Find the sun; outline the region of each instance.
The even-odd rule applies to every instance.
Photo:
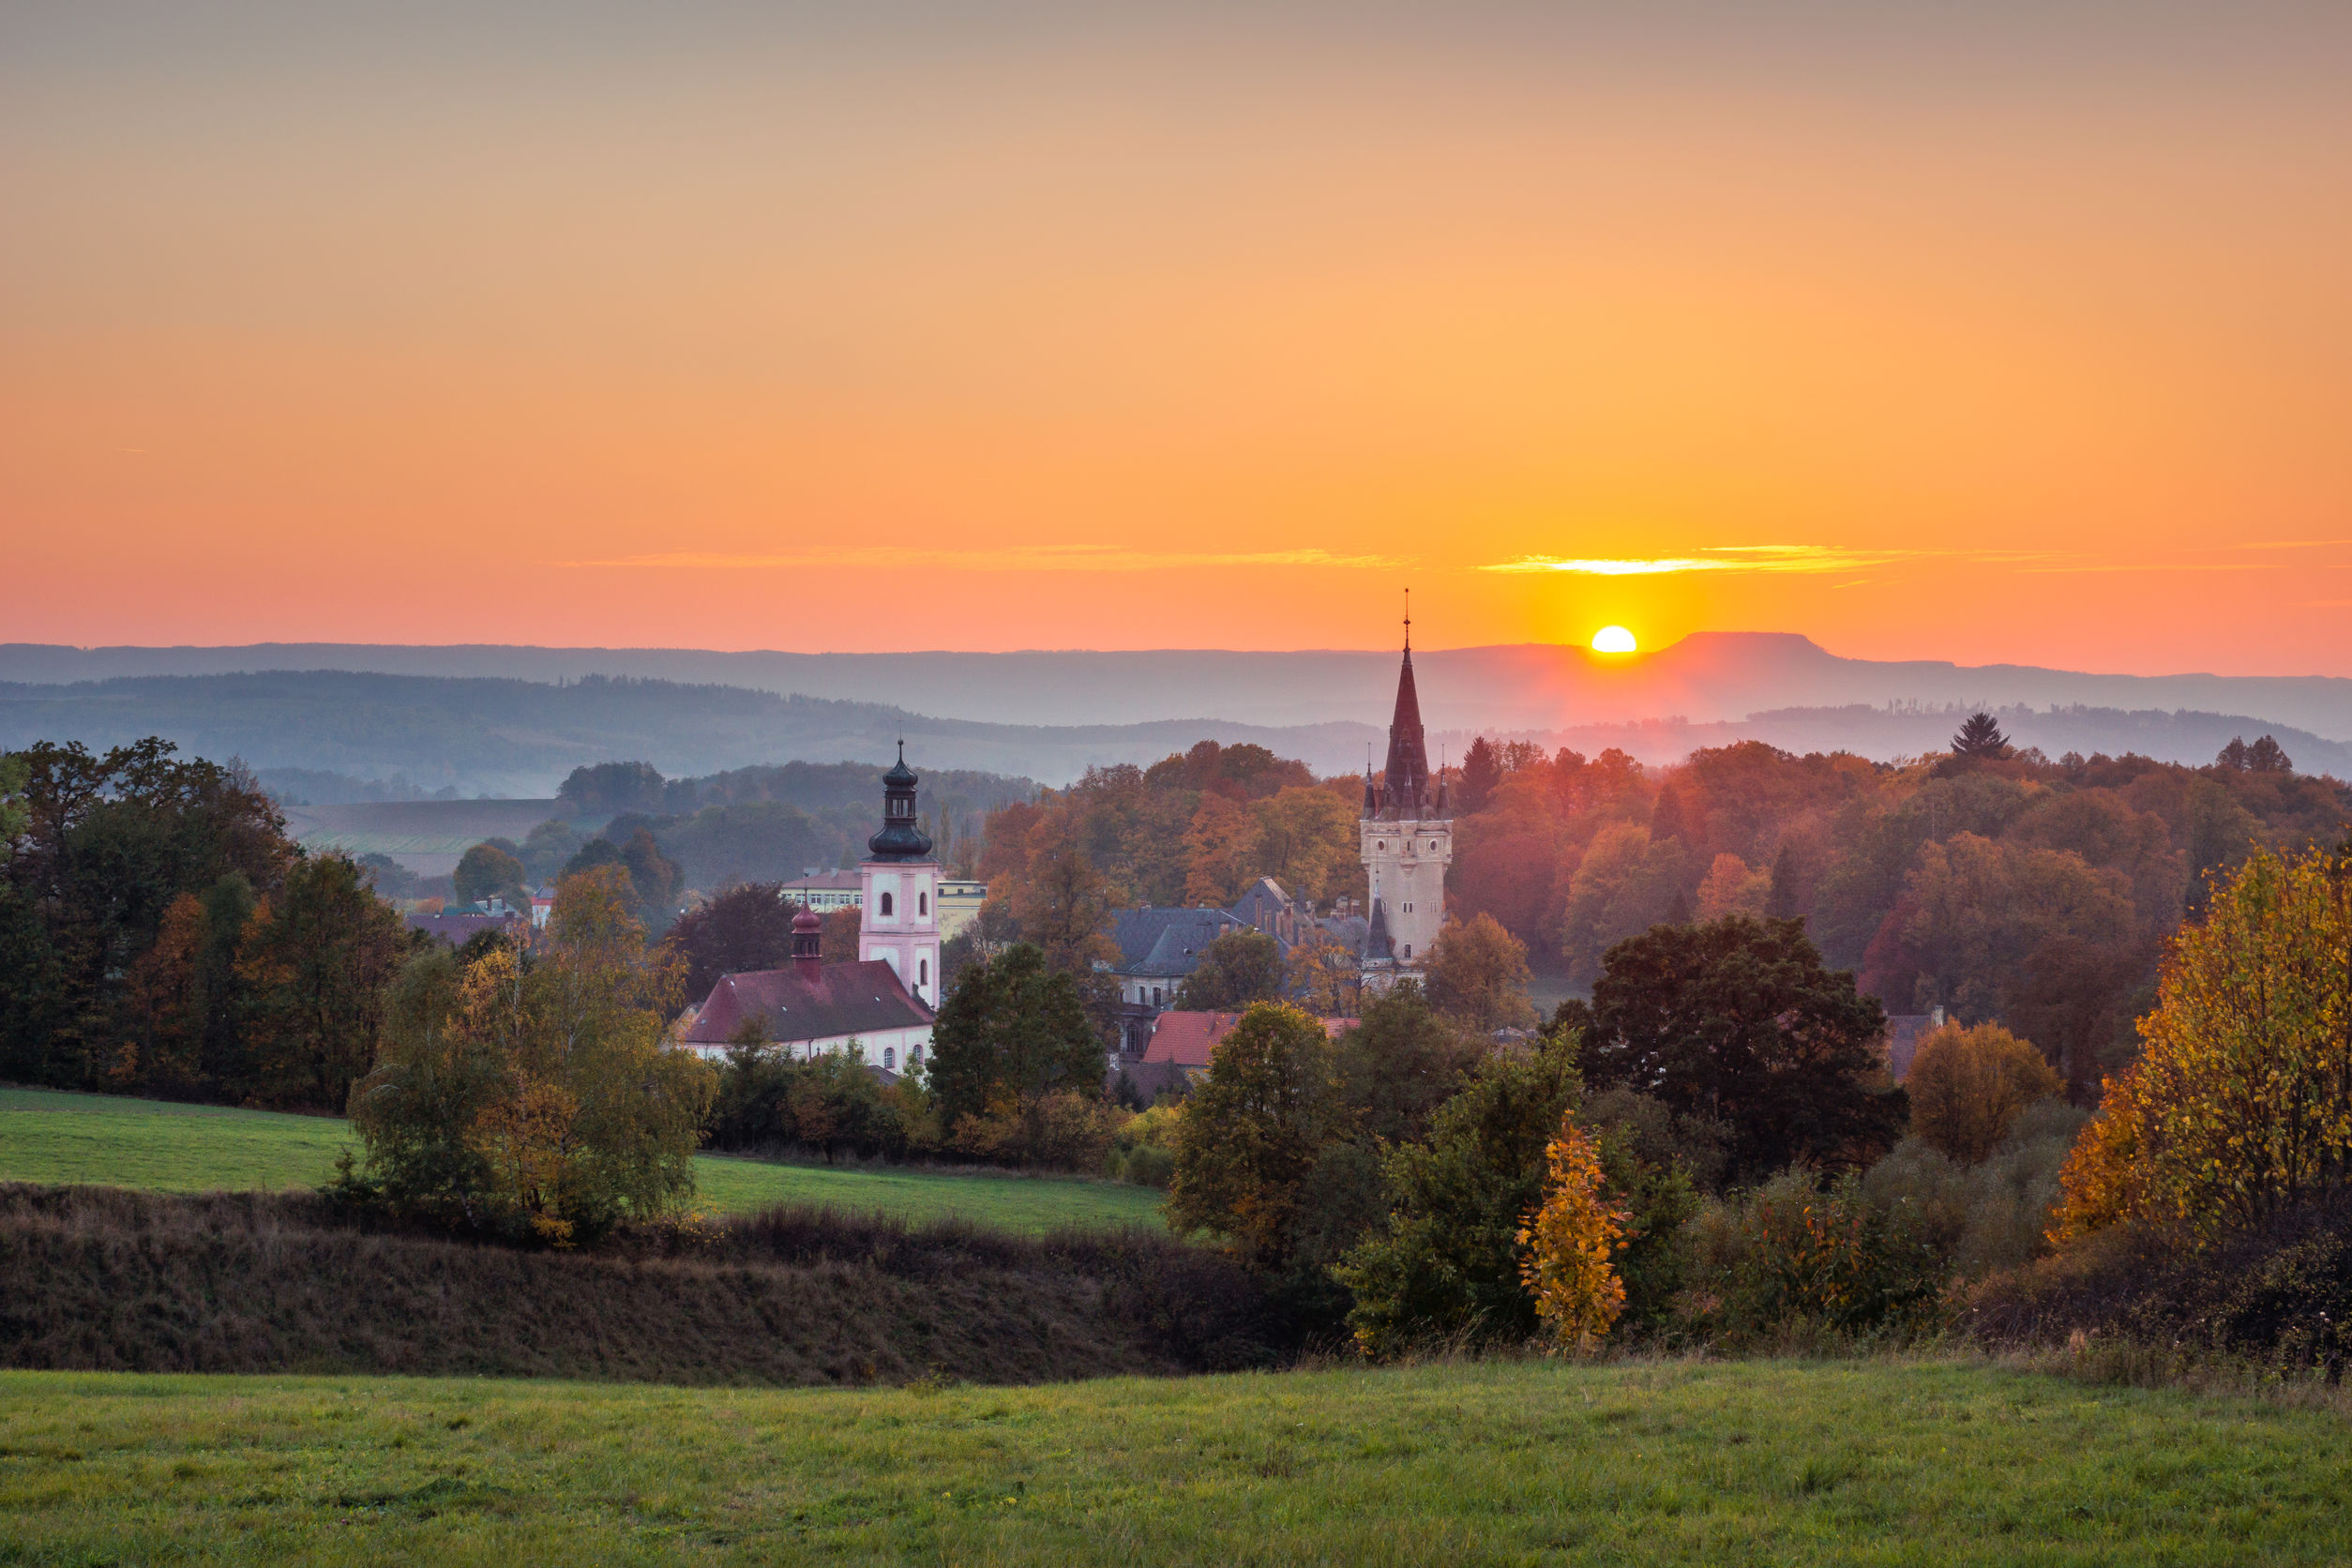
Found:
[[[1601,629],[1593,636],[1591,645],[1593,651],[1606,654],[1630,654],[1636,651],[1636,638],[1628,629],[1619,626],[1609,626]]]

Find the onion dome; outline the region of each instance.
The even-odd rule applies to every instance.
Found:
[[[918,776],[905,763],[901,740],[897,763],[883,776],[885,799],[883,826],[868,839],[869,859],[883,862],[920,862],[931,859],[934,847],[932,839],[916,826],[916,799]]]

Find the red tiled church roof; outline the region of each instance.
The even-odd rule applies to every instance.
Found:
[[[835,965],[801,964],[780,969],[723,975],[682,1037],[686,1044],[709,1046],[727,1044],[746,1018],[765,1017],[771,1040],[788,1043],[928,1027],[933,1022],[933,1011],[909,994],[887,961],[870,960]]]
[[[1201,1012],[1168,1010],[1156,1016],[1154,1030],[1142,1059],[1147,1063],[1167,1063],[1188,1067],[1208,1067],[1215,1045],[1241,1021],[1243,1014],[1236,1012]],[[1327,1035],[1334,1038],[1357,1020],[1329,1018],[1320,1019]]]

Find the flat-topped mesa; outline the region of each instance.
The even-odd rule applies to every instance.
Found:
[[[1384,774],[1377,784],[1366,775],[1364,814],[1360,823],[1360,849],[1369,885],[1372,930],[1365,957],[1368,967],[1415,968],[1423,961],[1443,923],[1444,876],[1451,860],[1451,822],[1447,818],[1444,778],[1432,780],[1410,655],[1409,619]]]

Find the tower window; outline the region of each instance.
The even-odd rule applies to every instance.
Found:
[[[1385,851],[1385,843],[1383,839],[1382,841],[1376,841],[1376,850],[1380,851]]]
[[[1433,840],[1429,844],[1429,849],[1434,852],[1439,848],[1437,841]]]
[[[893,895],[888,892],[882,892],[880,897],[879,913],[882,916],[892,916],[894,910],[894,903]]]
[[[928,963],[927,958],[919,960],[918,971],[918,986],[927,986],[928,981]]]
[[[1409,959],[1412,957],[1412,952],[1411,943],[1405,943],[1402,949],[1402,957]]]
[[[918,916],[927,916],[927,892],[918,892]]]

